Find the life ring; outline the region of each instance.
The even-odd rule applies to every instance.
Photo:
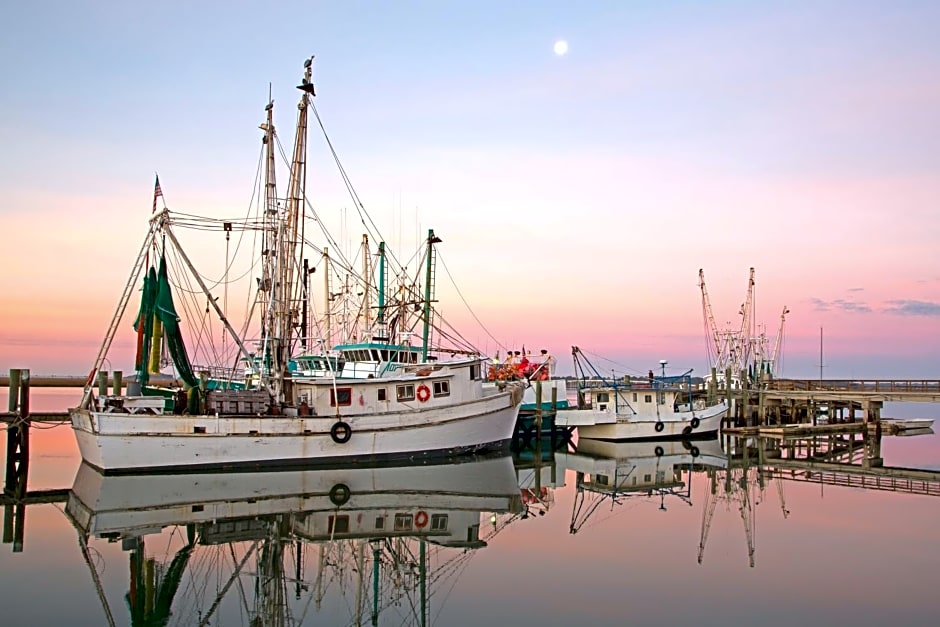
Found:
[[[335,506],[339,507],[345,504],[349,499],[351,495],[351,492],[348,486],[340,482],[332,487],[329,493],[330,500]]]
[[[335,443],[342,444],[348,442],[351,437],[352,431],[350,425],[343,421],[336,421],[331,428],[330,434],[332,439]]]
[[[690,453],[693,458],[698,457],[700,453],[699,448],[695,446],[691,446]]]
[[[700,421],[698,417],[693,417],[690,422],[692,429],[697,429],[700,425]]]
[[[657,421],[655,425],[655,430],[658,432],[662,432],[665,426],[663,422],[661,421]]]
[[[654,450],[655,456],[660,457],[664,455],[664,449],[660,446],[656,446]]]
[[[423,510],[417,512],[414,519],[414,523],[417,528],[420,529],[424,528],[428,522],[428,514]]]
[[[683,435],[688,435],[692,433],[693,429],[691,426],[685,426],[682,431]]]
[[[423,384],[417,387],[416,396],[419,401],[423,403],[429,400],[431,394],[430,389],[425,385]]]

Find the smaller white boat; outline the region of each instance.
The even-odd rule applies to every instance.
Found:
[[[624,379],[612,381],[605,379],[590,364],[576,346],[572,350],[575,361],[575,371],[579,376],[578,407],[574,409],[558,409],[555,420],[557,426],[577,428],[579,438],[610,440],[658,440],[672,438],[690,439],[709,436],[719,431],[722,420],[728,412],[728,406],[722,401],[710,404],[692,387],[691,370],[682,375],[656,377],[651,373],[647,380]],[[593,372],[592,376],[588,376],[587,367]]]

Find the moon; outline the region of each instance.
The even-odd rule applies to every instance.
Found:
[[[553,48],[554,52],[557,56],[563,56],[567,53],[568,49],[568,45],[567,41],[563,40],[559,40],[554,43]]]

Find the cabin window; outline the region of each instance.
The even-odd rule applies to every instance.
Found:
[[[380,351],[381,361],[388,361],[389,359],[389,352],[387,349],[383,349]]]
[[[434,397],[443,396],[449,396],[450,394],[449,381],[436,381],[433,383],[434,393]]]
[[[652,480],[652,476],[649,474],[645,474],[644,477],[644,483],[650,483]]]
[[[635,391],[633,394],[633,401],[636,402],[637,402],[638,398],[638,395]]]
[[[379,388],[377,391],[377,400],[380,401],[386,401],[387,399],[387,390],[384,388]]]
[[[637,478],[635,475],[631,478],[632,480],[632,485],[635,486],[637,485]]]
[[[648,394],[644,396],[644,402],[647,403],[652,403],[652,395]]]
[[[430,523],[430,527],[432,531],[446,531],[448,526],[448,514],[432,514]]]
[[[413,528],[413,516],[409,514],[400,513],[395,515],[394,530],[397,531],[411,531]]]
[[[350,406],[352,403],[352,392],[350,387],[341,387],[330,390],[330,402],[331,406]]]
[[[396,397],[399,402],[411,401],[415,399],[415,389],[414,384],[407,384],[405,385],[400,385],[396,387]]]
[[[660,484],[665,482],[665,471],[657,471],[656,475],[656,479],[657,483],[661,483]]]
[[[479,533],[480,527],[479,523],[471,526],[467,530],[467,542],[475,542],[479,540]]]
[[[596,484],[605,486],[609,485],[609,481],[608,476],[604,475],[596,475],[595,478],[595,482]]]
[[[328,533],[349,533],[349,515],[340,515],[338,516],[330,516],[328,520]]]
[[[385,527],[385,516],[377,516],[375,520],[375,524],[374,528],[377,530],[383,530]]]
[[[597,395],[597,402],[601,403],[605,403],[609,402],[609,393],[605,392],[598,392]]]
[[[475,364],[470,367],[470,380],[476,380],[480,378],[480,374],[481,370],[480,366],[477,364]]]

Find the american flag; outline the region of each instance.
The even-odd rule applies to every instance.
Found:
[[[157,206],[157,198],[163,196],[161,187],[159,181],[158,175],[156,175],[153,202],[153,206],[152,213],[155,213]]]

